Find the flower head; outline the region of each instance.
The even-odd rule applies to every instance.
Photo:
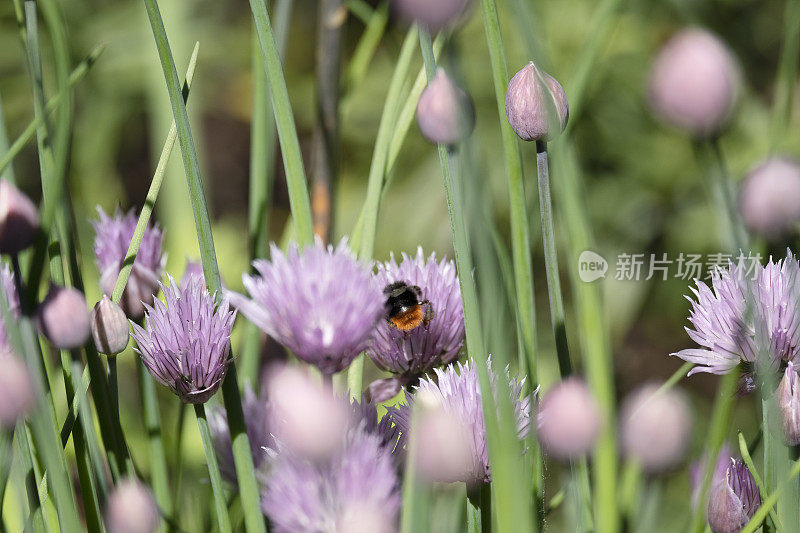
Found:
[[[91,315],[91,332],[96,347],[99,352],[108,355],[115,355],[123,351],[127,346],[129,339],[129,325],[124,312],[120,306],[113,303],[109,297],[104,295],[102,299],[95,305]]]
[[[410,416],[416,397],[422,396],[426,401],[435,403],[461,427],[465,429],[467,436],[466,442],[469,449],[469,467],[458,476],[458,480],[469,483],[489,482],[491,478],[485,424],[482,408],[480,387],[477,372],[473,364],[458,364],[448,366],[445,370],[435,369],[435,379],[423,377],[413,395],[408,396],[407,403],[391,410],[391,415],[401,434],[400,447],[406,442],[411,423]],[[509,378],[509,386],[517,424],[518,436],[522,439],[528,434],[530,421],[530,397],[521,398],[524,381]],[[494,384],[499,377],[490,368],[490,378]]]
[[[274,244],[271,248],[271,261],[257,260],[253,264],[258,272],[256,276],[243,275],[243,282],[252,300],[233,292],[229,293],[231,304],[251,321],[306,362],[315,365],[325,374],[333,374],[344,369],[366,348],[368,340],[383,312],[383,298],[381,289],[366,267],[356,260],[344,241],[335,249],[331,246],[325,247],[319,240],[313,245],[301,250],[293,244],[285,255]]]
[[[529,63],[513,76],[508,85],[505,105],[507,120],[519,137],[526,141],[544,141],[554,138],[565,129],[569,115],[569,108],[565,92],[557,80],[537,67],[533,62]]]
[[[33,242],[39,227],[38,213],[36,207],[26,195],[5,179],[0,179],[0,253],[15,254],[29,247]]]
[[[96,233],[94,245],[95,260],[100,274],[100,287],[106,295],[111,296],[128,249],[133,237],[138,220],[133,209],[124,214],[118,209],[112,219],[102,209],[98,207],[99,220],[92,223]],[[152,305],[165,266],[165,257],[162,251],[163,233],[156,227],[148,226],[145,230],[138,252],[121,300],[121,305],[130,318],[137,319],[144,315],[144,304]]]
[[[749,229],[758,234],[770,238],[781,237],[795,229],[800,221],[800,165],[797,161],[787,158],[771,158],[761,163],[750,172],[742,184],[739,197],[739,203],[742,219]]]
[[[713,533],[737,533],[746,525],[761,505],[761,499],[759,490],[751,473],[743,461],[731,459],[723,477],[717,480],[712,489],[710,494],[707,513],[709,525]]]
[[[398,281],[420,287],[424,299],[429,301],[433,314],[431,321],[406,332],[391,326],[385,320],[380,322],[367,350],[368,354],[378,367],[398,375],[403,385],[435,368],[449,363],[456,359],[463,343],[465,332],[463,310],[458,279],[454,262],[443,259],[438,262],[434,253],[426,259],[420,247],[414,257],[402,254],[402,261],[398,264],[393,255],[387,263],[378,265],[377,280],[382,287]],[[388,398],[375,398],[379,400]]]
[[[702,347],[682,350],[674,354],[687,361],[698,364],[688,373],[706,372],[716,374],[725,374],[742,362],[755,363],[762,346],[768,353],[768,364],[777,370],[782,360],[800,362],[800,316],[797,311],[800,303],[800,266],[793,255],[787,252],[787,257],[774,263],[771,259],[765,267],[755,264],[755,271],[748,276],[743,260],[725,269],[719,269],[713,274],[710,287],[703,282],[697,281],[697,288],[692,290],[697,300],[690,300],[692,307],[689,319],[695,329],[685,328],[690,338]]]
[[[0,352],[0,367],[2,371],[0,375],[0,431],[7,429],[12,430],[18,420],[28,414],[34,407],[36,403],[36,395],[33,381],[29,370],[25,363],[13,353],[3,348]]]
[[[268,401],[258,398],[249,384],[244,391],[242,406],[247,433],[255,469],[259,472],[265,463],[269,453],[276,448],[274,438],[270,431],[270,405]],[[223,409],[213,406],[209,411],[208,420],[215,451],[223,478],[230,483],[237,483],[237,478],[233,453],[229,430],[227,415]]]
[[[133,331],[132,335],[138,346],[137,351],[153,377],[160,383],[170,388],[186,403],[205,403],[217,390],[225,376],[229,362],[230,335],[236,313],[230,309],[226,300],[217,307],[213,296],[209,294],[199,279],[194,277],[184,288],[180,288],[170,275],[169,286],[160,285],[166,301],[156,300],[153,306],[146,305],[145,328],[132,323]]]
[[[453,144],[469,136],[474,128],[475,123],[474,108],[470,96],[456,85],[443,69],[439,68],[434,78],[421,94],[418,103],[416,113],[417,122],[421,132],[431,142],[443,144]]]
[[[647,384],[634,391],[624,402],[620,418],[620,440],[626,456],[637,461],[645,471],[657,473],[670,469],[679,463],[683,458],[687,449],[691,432],[692,414],[688,401],[680,391],[672,389],[660,393],[658,384]]]
[[[465,13],[473,0],[393,0],[394,6],[402,17],[409,20],[415,20],[435,31],[454,22]]]
[[[47,338],[54,347],[61,349],[74,349],[84,345],[91,333],[91,318],[83,293],[74,288],[51,285],[48,293],[37,309],[37,323],[40,330]]]
[[[601,414],[595,398],[584,381],[576,377],[571,377],[557,384],[545,394],[540,405],[537,417],[538,437],[546,451],[557,458],[565,460],[576,458],[589,452],[594,445],[601,428]]]
[[[346,445],[326,461],[312,461],[285,450],[278,453],[273,463],[262,494],[262,509],[270,519],[277,533],[292,533],[300,531],[335,532],[391,533],[397,530],[396,522],[400,504],[399,485],[390,450],[381,444],[380,437],[364,430],[363,424],[348,432]]]
[[[649,82],[649,100],[654,112],[664,121],[687,131],[696,136],[708,136],[718,132],[728,117],[734,104],[740,76],[736,60],[726,46],[718,37],[703,29],[691,28],[679,32],[664,45],[654,62]]]
[[[133,480],[125,480],[118,484],[109,497],[106,506],[106,525],[110,533],[151,533],[156,531],[161,521],[160,513],[156,502],[146,487],[137,481]]]

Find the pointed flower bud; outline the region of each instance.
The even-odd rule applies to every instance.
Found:
[[[561,382],[547,392],[541,403],[538,415],[538,436],[545,450],[558,459],[567,460],[582,456],[590,451],[594,445],[601,427],[600,411],[592,394],[582,379],[572,377]]]
[[[800,445],[800,385],[798,382],[798,375],[794,364],[789,362],[782,379],[779,385],[777,398],[781,412],[784,434],[787,444],[791,446],[795,446]]]
[[[569,115],[569,108],[565,92],[557,80],[537,67],[533,62],[529,62],[526,66],[516,73],[509,83],[506,98],[506,114],[509,123],[520,138],[526,141],[544,141],[552,139],[562,132],[566,126]]]
[[[417,123],[423,135],[432,142],[440,144],[453,144],[469,136],[474,128],[475,122],[474,108],[470,96],[457,86],[446,73],[443,69],[439,68],[435,76],[422,93],[418,102],[416,113]]]
[[[129,334],[129,326],[125,313],[119,305],[115,304],[106,295],[95,306],[92,312],[92,336],[96,347],[99,352],[108,355],[115,355],[123,351],[128,344]]]
[[[37,320],[40,331],[50,342],[53,346],[59,349],[74,349],[84,345],[91,332],[91,323],[90,316],[84,296],[79,290],[51,285],[48,294],[39,306],[37,313]]]
[[[0,182],[0,253],[6,253],[15,254],[27,248],[32,244],[39,227],[38,215],[36,207],[27,196],[3,178]]]
[[[753,232],[768,238],[780,237],[796,228],[800,222],[800,164],[790,158],[774,158],[761,163],[748,174],[741,187],[739,202],[742,218],[747,227]]]
[[[431,30],[436,31],[454,22],[467,10],[471,3],[471,0],[393,0],[394,7],[402,18],[416,21],[430,28]]]
[[[107,528],[110,533],[151,533],[155,532],[161,521],[158,507],[154,499],[146,487],[136,481],[127,480],[118,484],[109,497],[105,511]]]
[[[214,295],[210,294],[199,278],[191,277],[186,287],[179,288],[173,277],[169,276],[169,286],[159,285],[164,294],[164,301],[155,299],[153,306],[146,305],[145,328],[133,323],[132,336],[138,345],[135,349],[155,380],[172,390],[183,402],[195,404],[205,403],[215,394],[225,377],[229,365],[230,335],[236,314],[225,299],[217,307]]]
[[[692,414],[688,402],[682,393],[674,389],[658,393],[659,385],[647,384],[633,392],[623,404],[620,420],[620,434],[623,451],[627,457],[637,461],[645,471],[652,473],[662,472],[676,466],[684,457],[690,437]]]
[[[748,468],[742,461],[731,459],[724,477],[715,484],[710,495],[707,514],[709,525],[713,533],[738,533],[747,523],[761,505],[761,497],[754,479]]]
[[[704,137],[716,134],[724,124],[733,107],[739,83],[739,70],[735,58],[720,39],[708,31],[697,28],[690,28],[679,32],[664,45],[654,62],[649,81],[649,100],[655,114],[667,123],[683,129],[698,137]]]
[[[0,429],[12,429],[18,420],[30,412],[33,408],[36,402],[33,384],[28,368],[19,358],[9,351],[1,351],[0,356],[0,406]]]

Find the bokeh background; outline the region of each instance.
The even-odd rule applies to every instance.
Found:
[[[654,54],[672,33],[686,25],[700,25],[717,33],[739,57],[744,81],[734,115],[720,142],[732,178],[737,181],[768,154],[768,133],[781,40],[785,2],[776,0],[621,0],[607,23],[609,32],[591,68],[584,101],[571,118],[571,131],[585,183],[585,198],[599,254],[609,259],[610,271],[602,283],[611,332],[619,397],[642,381],[668,378],[682,362],[667,355],[691,344],[682,327],[688,324],[688,280],[615,281],[614,264],[618,254],[708,254],[722,251],[721,235],[704,177],[706,171],[689,137],[658,122],[649,111],[646,98],[647,77]],[[92,250],[94,209],[140,208],[171,119],[168,97],[143,4],[134,0],[71,0],[60,4],[67,23],[72,56],[75,64],[100,43],[106,49],[75,90],[75,113],[69,181],[80,233],[88,302],[100,297]],[[251,15],[246,0],[162,0],[161,8],[179,72],[184,72],[194,41],[200,41],[199,61],[189,107],[214,227],[215,241],[223,278],[230,289],[241,289],[241,273],[247,269],[247,206],[252,98]],[[489,58],[479,9],[473,9],[448,40],[441,61],[474,99],[478,127],[464,147],[466,187],[476,225],[496,233],[501,250],[508,236],[508,200]],[[388,187],[377,230],[376,259],[417,248],[452,256],[450,229],[436,150],[412,126]],[[335,187],[333,241],[350,233],[363,201],[372,151],[388,84],[407,25],[392,15],[364,79],[342,88],[340,178]],[[562,83],[569,98],[578,56],[605,4],[592,0],[500,0],[498,6],[511,74],[533,58]],[[285,70],[301,143],[308,157],[315,117],[315,77],[316,1],[295,0],[291,19]],[[10,140],[15,139],[32,118],[32,103],[25,57],[11,2],[0,4],[0,97]],[[179,278],[187,260],[199,257],[181,160],[175,152],[156,209],[156,219],[165,230],[169,272]],[[550,329],[536,194],[534,147],[522,146],[528,184],[542,382],[545,388],[558,378]],[[481,296],[492,322],[490,344],[513,350],[516,335],[508,301],[483,285]],[[687,507],[688,479],[685,472],[667,476],[660,513],[664,530],[680,528]],[[120,356],[124,425],[143,440],[133,353],[129,350]],[[701,374],[681,381],[696,407],[694,456],[701,447],[716,380]],[[183,484],[203,485],[205,468],[197,429],[187,414],[182,460],[187,464]],[[289,210],[282,167],[278,161],[269,224],[271,240],[282,239]],[[23,190],[36,200],[41,195],[34,143],[14,161],[14,171]],[[167,451],[176,448],[180,407],[169,392],[160,391]],[[203,500],[183,498],[188,531],[207,530],[210,517]],[[737,402],[733,427],[752,435],[758,422],[754,398]],[[343,80],[348,80],[348,62],[365,24],[351,13],[345,25]],[[794,112],[789,134],[778,143],[781,154],[800,156],[800,138]],[[147,470],[147,446],[131,438],[136,462]],[[487,274],[479,258],[477,277],[502,275],[502,254]],[[573,315],[565,254],[561,257],[569,319]],[[54,94],[50,52],[45,43],[45,83]],[[568,321],[571,346],[576,352],[580,345]],[[569,521],[569,510],[554,514],[554,522]],[[567,235],[556,226],[556,237],[563,242]],[[559,214],[558,189],[555,185],[554,207]],[[269,345],[265,357],[279,356]],[[412,70],[422,67],[418,53]]]

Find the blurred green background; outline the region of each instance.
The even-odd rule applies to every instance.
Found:
[[[570,126],[585,181],[585,198],[599,253],[610,261],[610,271],[602,283],[612,336],[619,397],[643,380],[668,378],[682,362],[667,355],[691,344],[683,330],[688,315],[687,280],[614,281],[615,257],[621,253],[677,257],[680,252],[710,254],[723,249],[702,167],[687,136],[655,121],[647,107],[645,86],[651,61],[660,45],[677,29],[695,23],[718,33],[740,60],[745,81],[732,122],[720,142],[732,177],[738,180],[767,154],[768,131],[782,31],[784,2],[776,0],[620,1],[591,72],[585,100]],[[75,114],[69,180],[80,236],[89,303],[100,298],[92,251],[94,208],[141,207],[172,115],[155,47],[142,3],[129,0],[72,0],[61,3],[75,65],[97,44],[106,44],[105,52],[75,89]],[[162,0],[161,8],[179,72],[184,72],[194,41],[200,41],[200,56],[189,107],[214,226],[215,241],[223,277],[229,288],[241,290],[241,273],[247,269],[247,207],[252,91],[250,9],[244,0]],[[441,61],[473,96],[477,114],[477,130],[465,146],[467,187],[477,227],[486,215],[502,239],[507,239],[508,199],[488,53],[479,9],[474,8],[448,41]],[[412,127],[387,191],[377,230],[376,259],[417,248],[453,255],[437,151]],[[361,208],[379,117],[406,25],[392,17],[363,82],[342,91],[340,173],[334,205],[334,240],[349,233]],[[499,0],[498,5],[511,75],[533,58],[564,85],[568,98],[577,55],[591,33],[600,5],[596,0]],[[292,14],[285,70],[301,142],[307,157],[315,118],[314,76],[317,5],[311,0],[296,0]],[[0,94],[10,140],[14,140],[32,118],[32,103],[25,57],[11,2],[0,4]],[[187,258],[199,257],[181,159],[174,153],[157,208],[157,221],[165,230],[169,272],[179,278]],[[522,146],[528,184],[542,382],[545,387],[558,378],[549,321],[536,192],[534,147]],[[138,465],[148,468],[131,350],[120,356],[123,423],[131,438]],[[490,346],[512,350],[517,338],[507,302],[483,285],[481,297],[491,315]],[[667,531],[688,521],[687,475],[668,475],[661,515]],[[682,381],[696,405],[695,450],[700,449],[716,379],[701,375]],[[186,415],[185,453],[189,467],[182,482],[195,488],[205,485],[204,460],[192,414]],[[35,147],[31,143],[13,163],[18,182],[33,199],[41,197]],[[288,201],[281,164],[277,164],[269,238],[280,240],[288,214]],[[180,404],[170,393],[160,390],[167,450],[173,450]],[[210,510],[184,490],[187,531],[205,530]],[[755,398],[738,402],[733,427],[752,435],[758,422]],[[351,14],[345,25],[344,59],[347,63],[365,25]],[[800,156],[800,142],[795,111],[789,136],[780,140],[780,153]],[[51,55],[45,38],[45,84],[53,95]],[[572,314],[565,253],[561,257],[569,319]],[[572,350],[579,350],[575,332],[568,323]],[[558,189],[555,185],[555,210],[559,212]],[[553,487],[561,474],[552,471]],[[422,65],[417,53],[414,72]],[[566,235],[555,227],[562,244]]]

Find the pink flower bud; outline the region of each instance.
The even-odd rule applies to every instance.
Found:
[[[440,68],[433,79],[421,94],[416,111],[417,123],[423,135],[432,142],[440,144],[453,144],[469,136],[474,128],[475,120],[474,111],[471,99],[466,93],[454,84],[444,70]]]
[[[278,440],[298,455],[314,459],[323,459],[329,457],[341,448],[348,426],[350,413],[349,407],[342,399],[335,397],[330,387],[316,383],[302,370],[291,367],[285,367],[268,376],[267,384],[271,401],[274,408],[274,433]]]
[[[601,414],[593,396],[583,380],[573,377],[561,382],[548,391],[541,403],[538,415],[538,437],[545,450],[558,459],[567,460],[582,456],[592,449],[601,429]]]
[[[742,218],[749,230],[769,238],[779,237],[789,232],[797,226],[800,221],[800,166],[796,161],[786,158],[776,158],[765,161],[752,170],[742,184],[739,201]]]
[[[0,429],[12,429],[18,420],[28,414],[35,405],[36,401],[33,384],[28,368],[20,359],[10,352],[2,352],[0,356],[0,391]]]
[[[789,362],[778,388],[777,398],[782,417],[782,421],[784,436],[788,445],[793,446],[800,445],[800,385],[798,382],[798,375],[793,363]]]
[[[155,532],[161,521],[159,510],[155,501],[146,487],[134,480],[127,480],[118,484],[108,499],[105,512],[107,526],[109,533],[151,533]]]
[[[505,105],[508,122],[520,138],[526,141],[543,141],[552,139],[563,131],[566,126],[569,115],[569,108],[565,92],[559,83],[551,76],[538,68],[533,62],[529,63],[513,76],[508,86]]]
[[[51,285],[48,295],[39,306],[37,313],[37,320],[40,331],[51,343],[55,347],[59,349],[74,349],[84,345],[91,332],[91,323],[90,316],[84,296],[81,292],[73,288],[67,288]]]
[[[39,227],[38,215],[36,207],[27,196],[3,178],[0,182],[0,253],[6,253],[15,254],[29,247],[33,242]]]
[[[683,394],[675,390],[670,390],[657,394],[658,385],[650,384],[639,388],[626,399],[622,407],[620,419],[620,433],[622,449],[627,457],[638,462],[645,471],[653,473],[662,472],[674,467],[684,458],[690,438],[692,414],[688,403]]]
[[[735,59],[723,42],[708,31],[696,27],[678,32],[664,45],[654,62],[649,81],[649,100],[654,112],[665,122],[686,130],[693,135],[702,137],[713,135],[720,130],[732,110],[739,83],[739,70]]]
[[[741,461],[731,459],[723,478],[716,481],[710,492],[707,514],[709,526],[713,533],[737,533],[743,529],[761,505],[761,499],[759,490],[751,473],[745,464]]]
[[[471,0],[393,0],[393,5],[401,17],[410,20],[416,21],[428,27],[434,31],[438,30],[454,22],[467,10],[471,3]]]
[[[106,295],[95,306],[91,315],[92,322],[91,327],[92,336],[96,347],[99,352],[108,355],[115,355],[123,351],[127,347],[129,336],[129,325],[125,313],[119,305],[113,303]]]
[[[468,478],[473,469],[473,455],[467,441],[472,438],[470,428],[446,411],[435,395],[425,390],[420,390],[415,397],[415,407],[416,411],[413,415],[415,424],[415,436],[410,440],[415,443],[416,466],[421,477],[433,482],[452,483]]]

